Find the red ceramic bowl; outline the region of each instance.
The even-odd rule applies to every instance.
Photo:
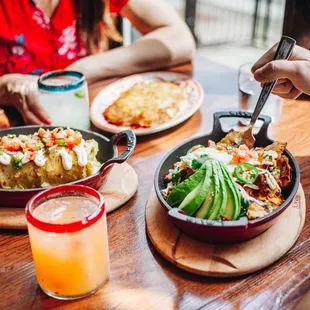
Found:
[[[96,174],[83,179],[78,180],[68,184],[78,184],[88,186],[95,189],[100,188],[105,182],[114,163],[121,163],[127,160],[133,151],[136,144],[136,138],[134,134],[130,129],[116,134],[110,139],[102,135],[89,131],[79,130],[85,140],[93,139],[97,141],[99,145],[99,150],[97,158],[102,164],[101,168]],[[6,189],[0,189],[0,196],[1,206],[16,207],[24,207],[31,198],[38,193],[44,190],[43,188],[37,188],[33,189],[18,190]],[[52,126],[27,126],[23,127],[19,127],[2,130],[0,132],[1,137],[9,134],[13,134],[17,135],[22,134],[26,135],[35,133],[40,128],[48,129],[52,130],[58,127]],[[117,146],[118,142],[125,137],[127,146],[124,152],[120,155],[118,155]]]
[[[252,114],[244,112],[218,112],[214,114],[214,124],[212,134],[192,138],[171,150],[162,160],[155,173],[154,185],[157,196],[161,204],[168,213],[170,218],[176,226],[186,234],[196,239],[212,243],[233,243],[248,240],[262,233],[274,224],[279,216],[289,205],[292,201],[298,189],[300,181],[300,174],[298,165],[291,153],[286,150],[284,154],[289,158],[289,162],[293,170],[292,180],[292,184],[282,192],[285,199],[284,203],[271,213],[261,218],[254,220],[248,220],[246,216],[234,221],[216,221],[200,219],[185,215],[184,212],[176,208],[171,208],[166,202],[161,193],[166,186],[164,178],[168,171],[192,146],[199,144],[206,145],[208,140],[210,139],[216,142],[220,141],[226,134],[222,129],[220,122],[220,118],[234,117],[251,118]],[[255,136],[256,142],[255,146],[259,146],[263,147],[275,142],[268,138],[267,133],[268,127],[271,121],[270,116],[261,116],[258,118],[264,122],[258,134]]]

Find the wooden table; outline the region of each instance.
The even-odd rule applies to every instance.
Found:
[[[48,297],[39,289],[36,279],[28,237],[24,232],[12,231],[0,231],[0,309],[98,309],[260,309],[291,309],[302,299],[303,304],[309,302],[310,272],[310,221],[307,220],[302,233],[295,245],[282,259],[264,270],[251,275],[228,279],[215,279],[196,276],[180,270],[161,257],[154,249],[146,235],[144,218],[147,199],[152,188],[154,171],[160,160],[169,149],[186,139],[195,135],[209,132],[212,127],[212,116],[215,111],[224,110],[236,110],[238,105],[237,90],[237,72],[202,58],[196,58],[193,68],[193,75],[203,86],[206,94],[202,107],[189,121],[174,129],[148,137],[139,138],[137,147],[129,162],[133,165],[139,177],[139,188],[137,194],[125,206],[108,216],[108,224],[111,264],[111,280],[105,287],[90,297],[77,301],[62,302]],[[308,206],[310,202],[310,141],[309,130],[310,102],[284,102],[281,121],[269,129],[272,138],[288,141],[288,149],[297,157],[301,170],[302,182],[306,195]],[[102,87],[103,82],[91,87],[92,98]],[[193,67],[189,65],[177,69],[190,73]]]

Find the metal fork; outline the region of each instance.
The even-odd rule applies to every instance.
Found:
[[[245,140],[246,144],[249,148],[253,148],[255,141],[253,134],[253,128],[257,119],[263,108],[268,98],[278,80],[272,81],[274,82],[265,83],[263,87],[254,110],[250,123],[248,127],[242,134],[243,139]],[[282,59],[287,60],[290,56],[296,43],[294,39],[286,36],[282,36],[275,55],[274,60],[278,60]]]

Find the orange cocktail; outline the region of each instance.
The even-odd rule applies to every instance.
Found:
[[[28,223],[28,228],[34,263],[38,282],[43,291],[53,297],[60,299],[74,299],[83,297],[94,292],[104,284],[109,279],[109,260],[106,215],[104,203],[100,194],[91,188],[75,185],[65,185],[49,189],[34,197],[28,204],[26,208],[26,215]]]

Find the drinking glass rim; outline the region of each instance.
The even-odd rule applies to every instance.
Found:
[[[38,80],[38,86],[39,90],[47,91],[52,92],[64,92],[77,89],[83,85],[85,81],[85,76],[81,73],[77,71],[65,70],[57,70],[49,72],[48,72],[41,75]],[[63,85],[48,85],[43,82],[49,78],[58,77],[60,76],[69,76],[79,78],[71,83]]]
[[[99,220],[105,211],[105,203],[103,198],[99,192],[94,189],[87,186],[81,185],[60,185],[45,190],[39,193],[30,199],[26,206],[25,211],[27,221],[32,225],[38,229],[48,232],[61,233],[71,233],[79,231],[90,226]],[[33,207],[42,200],[49,197],[49,196],[61,193],[69,193],[72,192],[80,192],[85,193],[97,199],[98,201],[98,206],[92,213],[81,220],[64,224],[52,223],[45,222],[40,220],[33,215]]]

